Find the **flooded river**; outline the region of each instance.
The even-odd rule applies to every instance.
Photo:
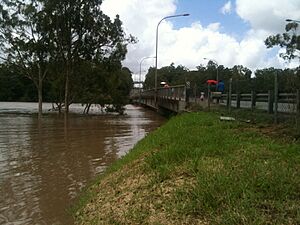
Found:
[[[92,115],[87,116],[79,114],[82,110],[81,105],[73,105],[70,109],[72,113],[67,120],[55,113],[49,113],[44,116],[42,122],[38,123],[36,113],[37,103],[6,103],[0,102],[0,224],[14,225],[35,224],[61,224],[65,225],[74,224],[68,209],[82,188],[109,165],[117,159],[124,155],[141,139],[149,132],[160,126],[166,120],[153,112],[134,106],[127,106],[124,116],[102,114],[96,106],[91,109]],[[45,111],[51,108],[50,104],[43,105]]]

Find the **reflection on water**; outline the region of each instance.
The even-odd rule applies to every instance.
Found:
[[[82,187],[98,173],[102,172],[105,167],[118,158],[124,155],[139,140],[145,136],[145,134],[161,125],[165,120],[153,112],[129,105],[126,111],[127,115],[123,116],[109,115],[95,115],[85,116],[73,113],[66,121],[57,114],[48,114],[43,117],[43,121],[39,124],[36,115],[32,115],[37,104],[29,103],[0,103],[0,224],[73,224],[72,218],[66,210]],[[73,108],[73,110],[83,110],[79,106]]]

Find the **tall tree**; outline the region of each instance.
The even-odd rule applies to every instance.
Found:
[[[88,61],[82,61],[76,68],[74,75],[75,80],[73,80],[73,88],[77,91],[73,91],[73,95],[76,99],[78,101],[85,105],[84,113],[88,113],[91,105],[94,104],[99,104],[102,106],[111,102],[109,82],[109,79],[111,76],[108,71],[105,70],[105,65],[100,63],[94,64]]]
[[[48,32],[50,32],[55,43],[56,50],[52,52],[52,57],[61,62],[64,69],[63,73],[65,85],[65,110],[67,114],[69,109],[72,81],[77,79],[72,78],[75,74],[75,67],[83,61],[90,61],[96,63],[103,62],[107,60],[114,61],[120,61],[124,59],[126,52],[126,45],[134,40],[132,37],[126,38],[122,27],[122,23],[118,15],[112,22],[109,17],[102,12],[101,8],[102,0],[45,0],[45,9],[48,15]]]
[[[37,0],[1,0],[0,11],[0,40],[1,44],[0,46],[5,56],[3,59],[13,64],[17,65],[21,72],[23,74],[33,81],[38,91],[38,106],[39,118],[42,116],[42,97],[43,81],[47,73],[48,67],[50,40],[49,33],[43,31],[43,24],[45,20],[45,14],[41,2]]]
[[[109,96],[111,100],[110,102],[111,106],[110,110],[117,112],[120,114],[123,114],[125,109],[124,105],[128,104],[129,100],[129,95],[131,90],[133,86],[132,74],[130,70],[128,68],[124,67],[119,70],[109,71],[112,75],[109,80],[109,82],[108,86],[110,90],[109,91]]]

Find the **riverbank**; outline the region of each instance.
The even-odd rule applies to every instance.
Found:
[[[218,113],[209,113],[201,112],[181,115],[173,118],[166,124],[150,134],[136,145],[133,150],[122,159],[113,164],[99,180],[88,189],[78,205],[75,215],[78,224],[300,224],[300,176],[300,144],[289,139],[274,138],[268,131],[268,127],[259,127],[247,123],[235,121],[220,121]]]

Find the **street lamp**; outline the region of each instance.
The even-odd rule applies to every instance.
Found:
[[[139,82],[141,86],[142,83],[142,62],[146,59],[156,58],[154,57],[156,56],[147,56],[149,57],[145,57],[141,59],[140,64],[140,73]],[[143,88],[140,87],[140,98],[139,102],[141,103],[142,95],[142,90],[141,89]]]
[[[217,66],[216,71],[217,69],[217,75],[216,80],[219,81],[219,77],[218,72],[219,74],[218,69],[219,65],[218,65],[217,61],[213,59],[203,58],[205,60],[213,61]]]
[[[147,59],[154,58],[156,57],[154,56],[148,56],[150,57],[145,57],[141,59],[140,64],[140,70],[139,79],[139,83],[141,83],[141,79],[142,67],[142,62]]]
[[[170,18],[186,16],[187,16],[191,15],[186,13],[184,14],[179,14],[175,15],[167,16],[161,19],[157,25],[156,32],[156,47],[155,64],[155,105],[157,102],[157,70],[158,54],[158,29],[161,22],[166,19]]]
[[[300,23],[300,21],[299,20],[287,19],[286,18],[286,22],[291,22]]]

